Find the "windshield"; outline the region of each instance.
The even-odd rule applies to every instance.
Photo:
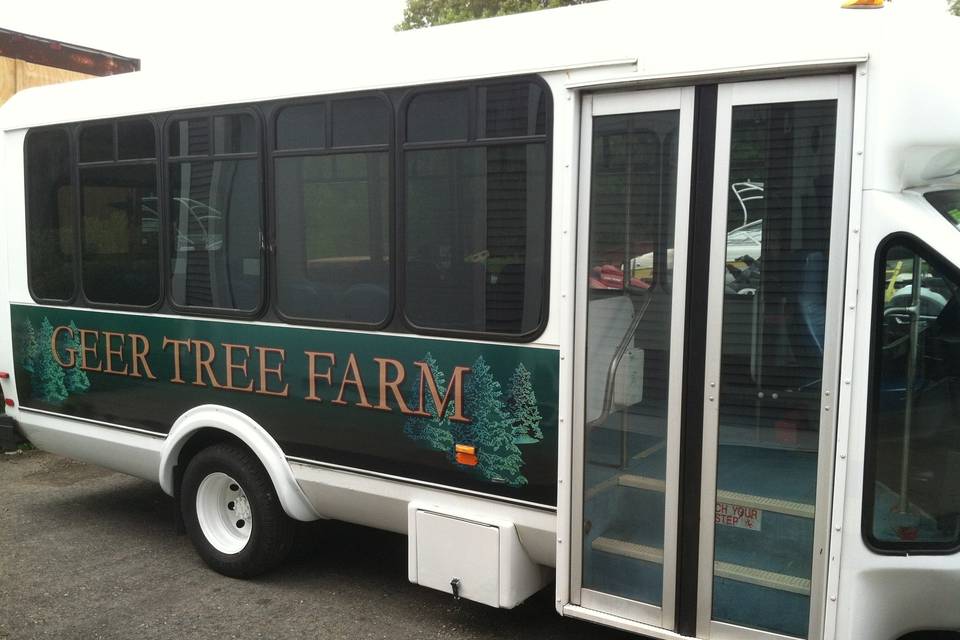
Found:
[[[928,192],[923,195],[928,202],[951,222],[956,225],[960,226],[960,189],[951,189]]]

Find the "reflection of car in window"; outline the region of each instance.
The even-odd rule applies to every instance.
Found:
[[[761,254],[762,232],[762,220],[757,220],[732,230],[727,234],[726,261],[728,266],[727,287],[734,286],[734,292],[751,294],[755,292],[759,275],[759,261]],[[595,290],[623,288],[623,269],[621,263],[598,265],[593,267],[590,274],[590,288]],[[630,288],[648,289],[653,277],[654,252],[648,252],[630,260],[631,277],[629,283]],[[673,262],[673,248],[667,250],[667,269],[671,271]],[[738,288],[735,283],[741,283]]]
[[[177,251],[205,250],[210,251],[221,249],[223,241],[222,232],[218,231],[223,217],[222,213],[206,204],[189,198],[175,197],[171,201],[178,206],[171,213],[171,218],[177,237]],[[159,205],[157,197],[146,197],[141,200],[143,215],[141,224],[144,232],[156,232],[159,228]]]
[[[735,182],[731,184],[731,188],[743,212],[743,227],[748,226],[749,217],[748,210],[746,203],[752,201],[763,199],[764,187],[764,182],[745,181],[743,182]]]

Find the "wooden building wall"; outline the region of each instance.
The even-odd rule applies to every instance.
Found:
[[[89,74],[38,64],[15,58],[0,56],[0,106],[16,92],[27,88],[56,83],[93,77]]]

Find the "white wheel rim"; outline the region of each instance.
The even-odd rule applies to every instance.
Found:
[[[215,549],[225,554],[237,554],[246,546],[251,534],[253,524],[251,506],[243,489],[233,478],[221,472],[214,472],[205,477],[198,488],[196,498],[196,511],[200,527],[206,539]]]

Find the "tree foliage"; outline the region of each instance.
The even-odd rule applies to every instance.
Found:
[[[960,16],[960,0],[948,0],[949,4],[949,9],[951,13],[955,15]]]
[[[543,439],[541,425],[542,418],[533,385],[532,374],[522,363],[518,364],[509,381],[506,395],[487,361],[480,355],[473,363],[463,390],[464,413],[470,420],[466,423],[450,420],[456,412],[454,401],[450,402],[443,416],[437,416],[437,408],[430,393],[424,396],[424,410],[430,416],[409,416],[404,425],[404,434],[422,447],[445,453],[449,461],[464,471],[473,472],[492,482],[521,486],[529,482],[522,473],[523,455],[518,445],[535,444]],[[424,358],[436,383],[438,392],[443,396],[447,393],[447,381],[436,359],[428,352]],[[457,444],[474,446],[476,451],[475,465],[460,461],[454,452]],[[419,406],[421,390],[419,377],[411,380],[407,395],[407,405],[412,408]]]
[[[33,359],[32,382],[34,396],[43,401],[52,404],[58,404],[66,400],[69,395],[64,384],[64,371],[54,358],[51,348],[53,337],[53,326],[45,316],[40,327],[39,337],[37,341],[38,350]]]
[[[403,21],[394,28],[399,31],[407,30],[478,19],[525,12],[548,8],[554,8],[593,2],[598,0],[407,0]]]
[[[22,350],[22,367],[30,376],[32,392],[32,397],[50,404],[59,404],[66,400],[70,394],[86,392],[90,387],[90,382],[86,372],[81,369],[75,356],[72,367],[62,367],[54,357],[53,348],[62,354],[70,350],[75,354],[80,352],[79,332],[76,325],[72,320],[69,324],[69,332],[61,331],[57,336],[57,344],[53,345],[54,328],[48,318],[44,317],[38,333],[32,324],[28,319],[21,330]]]
[[[404,433],[410,438],[434,450],[446,452],[451,461],[454,455],[454,441],[451,432],[449,417],[455,413],[456,404],[453,400],[448,404],[443,416],[437,416],[437,408],[431,394],[425,392],[424,409],[431,417],[412,416],[407,419],[404,428]],[[446,379],[435,358],[428,352],[424,358],[441,394],[446,393]],[[407,401],[408,407],[415,408],[419,406],[420,394],[420,382],[419,377],[414,377],[411,382]]]
[[[520,362],[511,377],[506,398],[506,408],[512,424],[513,439],[515,444],[528,444],[542,440],[543,434],[540,425],[542,418],[538,406],[538,402],[533,388],[531,372]]]
[[[477,469],[488,480],[519,486],[526,484],[527,480],[520,471],[523,462],[521,452],[514,443],[513,426],[505,410],[501,385],[493,375],[489,366],[481,354],[473,364],[470,379],[464,388],[466,413],[474,420],[469,426],[462,427],[459,437],[455,436],[457,442],[473,443],[477,448]]]
[[[65,370],[64,386],[68,393],[82,393],[88,390],[90,386],[90,381],[85,371],[79,367],[79,364],[75,362],[74,366]],[[69,333],[65,332],[61,334],[66,347],[72,349],[74,354],[80,353],[81,347],[79,337],[79,331],[75,323],[72,320],[69,325]]]

